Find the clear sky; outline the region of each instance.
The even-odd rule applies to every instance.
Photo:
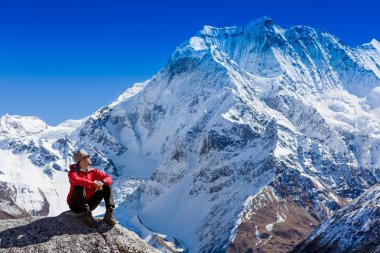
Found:
[[[67,119],[78,119],[89,115],[101,107],[110,103],[135,82],[144,81],[164,66],[171,54],[179,44],[191,37],[205,25],[220,27],[236,25],[241,26],[263,16],[271,17],[275,23],[284,28],[296,25],[306,25],[325,30],[342,39],[347,45],[354,46],[369,42],[373,37],[380,41],[380,3],[374,0],[344,1],[323,0],[319,1],[302,0],[282,1],[276,0],[266,1],[240,0],[220,1],[194,0],[190,1],[172,0],[161,1],[127,0],[120,1],[108,0],[99,1],[63,0],[23,0],[0,0],[0,116],[5,114],[30,115],[38,116],[50,125],[55,125]]]

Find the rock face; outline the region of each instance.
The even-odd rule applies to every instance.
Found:
[[[344,252],[349,252],[376,253],[380,252],[380,184],[371,188],[362,195],[356,200],[337,212],[330,218],[326,220],[322,223],[310,234],[308,238],[291,251],[292,253],[309,252],[307,253],[318,252],[329,252],[333,253]]]
[[[85,253],[92,252],[111,252],[134,253],[152,253],[159,252],[145,243],[134,233],[118,225],[111,227],[101,220],[98,228],[90,228],[85,225],[80,218],[70,215],[70,212],[66,212],[56,217],[39,218],[34,217],[12,220],[3,220],[0,224],[0,252],[47,252],[81,252]]]
[[[276,196],[272,186],[264,187],[261,192],[248,201],[247,211],[243,213],[242,221],[238,226],[238,230],[233,241],[226,252],[233,253],[246,252],[250,250],[253,252],[287,252],[293,248],[297,242],[306,237],[316,226],[319,222],[321,218],[311,216],[309,212],[302,206],[295,201],[289,196],[282,198]],[[251,230],[253,226],[254,231]],[[267,243],[263,244],[266,240]]]
[[[30,217],[30,214],[22,208],[18,206],[16,202],[15,203],[16,197],[15,198],[16,192],[16,188],[14,184],[4,182],[0,182],[0,220],[5,219],[19,218]]]

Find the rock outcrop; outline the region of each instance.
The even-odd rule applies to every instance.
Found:
[[[4,219],[8,219],[21,218],[30,217],[30,214],[25,210],[19,206],[18,205],[15,200],[16,198],[16,189],[15,184],[14,184],[7,182],[1,182],[0,180],[0,220]]]
[[[98,228],[90,228],[85,225],[81,219],[73,215],[69,212],[65,212],[55,217],[32,217],[20,219],[15,219],[3,220],[0,224],[0,252],[88,252],[115,252],[132,253],[159,252],[147,244],[134,233],[118,225],[111,227],[100,219]]]

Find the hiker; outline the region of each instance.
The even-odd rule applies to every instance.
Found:
[[[68,174],[70,185],[70,190],[67,198],[67,202],[71,211],[75,213],[83,213],[84,222],[91,227],[97,227],[97,222],[92,215],[91,211],[93,211],[100,203],[104,198],[106,210],[103,220],[108,224],[113,226],[117,223],[114,217],[114,209],[115,207],[112,195],[112,188],[111,190],[112,179],[109,175],[91,166],[91,157],[83,150],[79,150],[74,153],[75,164],[70,165],[70,170]]]

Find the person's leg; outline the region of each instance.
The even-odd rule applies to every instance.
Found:
[[[92,212],[100,203],[104,198],[106,209],[110,208],[114,208],[115,206],[113,199],[112,192],[112,188],[109,186],[103,185],[102,190],[99,190],[94,193],[87,201],[87,202]]]
[[[103,185],[103,190],[105,205],[107,209],[110,208],[115,208],[115,205],[113,200],[112,189],[110,186]]]
[[[112,226],[114,226],[117,222],[115,218],[114,217],[114,211],[115,205],[113,199],[112,192],[112,188],[108,186],[103,187],[105,204],[106,206],[106,213],[104,214],[104,218],[103,218],[106,223]]]
[[[104,196],[104,195],[103,191],[99,191],[98,189],[87,201],[87,202],[91,211],[92,211],[97,208],[101,201],[103,200]]]
[[[85,195],[85,191],[84,187],[79,186],[75,186],[73,190],[72,194],[69,201],[69,207],[72,212],[78,213],[82,213],[90,210],[89,207],[89,206],[86,201]]]
[[[85,197],[86,195],[84,187],[79,186],[75,186],[69,201],[69,206],[70,210],[76,213],[84,213],[83,215],[83,219],[86,224],[91,227],[97,227],[97,222],[93,217],[89,206],[87,202]]]
[[[104,199],[106,208],[106,212],[103,219],[105,220],[107,224],[114,226],[117,222],[115,218],[113,213],[115,206],[113,199],[112,192],[112,188],[109,186],[103,185],[102,190],[99,190],[92,196],[90,198],[87,202],[88,203],[91,210],[94,210],[100,203],[102,199]]]

